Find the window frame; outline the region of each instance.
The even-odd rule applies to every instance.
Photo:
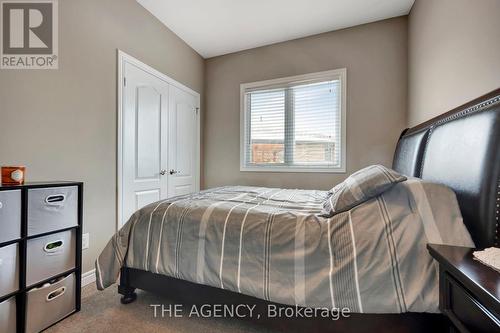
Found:
[[[347,71],[345,67],[338,69],[273,79],[240,84],[240,171],[247,172],[285,172],[308,173],[312,172],[329,173],[346,173],[346,99]],[[246,164],[245,155],[245,150],[246,136],[250,135],[247,123],[249,121],[248,117],[247,102],[246,92],[253,90],[276,88],[303,83],[314,82],[328,81],[331,80],[340,80],[340,126],[341,132],[340,163],[340,167],[315,167],[317,166],[304,167],[292,165],[254,166],[250,166]],[[284,112],[288,112],[286,108]]]

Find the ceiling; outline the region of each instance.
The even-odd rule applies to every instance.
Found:
[[[415,0],[244,0],[136,0],[148,10],[203,57],[207,58],[243,50],[344,28],[408,14]]]

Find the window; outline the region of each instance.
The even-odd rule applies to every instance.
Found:
[[[345,103],[346,69],[336,70],[265,81],[241,84],[241,171],[321,172],[345,172]]]

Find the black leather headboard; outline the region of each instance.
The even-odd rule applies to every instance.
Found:
[[[447,185],[455,191],[465,223],[472,236],[477,247],[499,246],[500,225],[500,89],[415,127],[404,130],[398,142],[392,168],[404,174]]]

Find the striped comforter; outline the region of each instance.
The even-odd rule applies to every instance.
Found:
[[[426,243],[434,243],[473,246],[473,242],[463,223],[454,193],[442,186],[411,179],[396,185],[381,195],[328,219],[318,216],[328,192],[309,190],[294,190],[236,186],[216,188],[151,204],[137,211],[120,231],[114,235],[96,261],[97,287],[103,289],[116,282],[122,265],[242,293],[279,303],[312,307],[349,308],[351,312],[368,313],[438,312],[438,278],[437,267],[427,252]]]

